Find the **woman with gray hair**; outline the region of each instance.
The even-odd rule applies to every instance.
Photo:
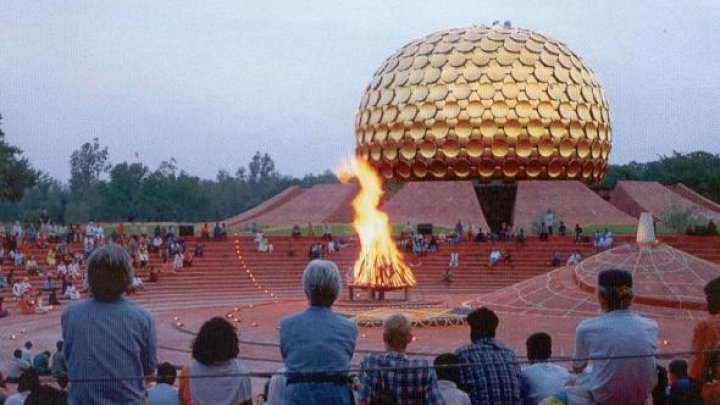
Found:
[[[332,311],[332,306],[340,294],[341,278],[337,267],[333,262],[324,260],[312,260],[304,270],[302,282],[304,291],[309,303],[309,308],[302,312],[283,319],[280,324],[280,349],[287,371],[287,386],[282,404],[335,404],[348,405],[352,403],[352,394],[350,388],[350,380],[347,374],[354,351],[358,330],[354,323]]]

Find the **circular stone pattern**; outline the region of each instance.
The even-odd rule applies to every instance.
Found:
[[[356,154],[371,163],[384,177],[408,180],[440,180],[476,178],[486,182],[497,179],[508,181],[523,179],[577,179],[589,183],[600,182],[606,173],[612,138],[607,100],[592,71],[562,43],[532,31],[516,28],[474,26],[435,33],[410,43],[398,50],[383,63],[363,93],[356,119]]]

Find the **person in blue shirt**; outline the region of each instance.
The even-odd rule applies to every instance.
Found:
[[[51,353],[48,351],[44,351],[34,356],[32,363],[32,367],[34,368],[38,375],[50,375],[51,372],[50,367],[50,361]]]
[[[159,365],[157,369],[157,384],[148,390],[148,405],[180,405],[178,390],[173,386],[175,382],[177,374],[177,369],[171,364],[166,362]]]
[[[131,283],[133,276],[130,257],[125,249],[112,244],[94,250],[88,261],[88,281],[92,298],[75,303],[67,307],[61,317],[62,334],[69,378],[71,382],[68,400],[69,404],[136,404],[145,394],[144,377],[154,374],[156,366],[156,332],[154,320],[148,311],[133,302],[123,299],[122,295]]]
[[[352,395],[350,389],[350,379],[347,374],[355,348],[358,329],[356,324],[332,311],[331,308],[340,293],[341,276],[334,262],[323,260],[312,260],[304,270],[302,282],[304,291],[310,305],[306,311],[282,319],[280,325],[280,350],[288,372],[287,386],[283,400],[284,405],[328,404],[351,405]]]

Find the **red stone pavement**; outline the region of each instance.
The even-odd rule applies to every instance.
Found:
[[[639,211],[646,211],[651,213],[656,216],[674,207],[684,208],[689,207],[695,209],[703,216],[709,218],[714,218],[716,222],[720,221],[720,212],[712,211],[708,209],[704,208],[657,182],[633,181],[619,181],[610,195],[611,202],[629,213],[639,213]]]

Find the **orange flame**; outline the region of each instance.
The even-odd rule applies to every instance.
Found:
[[[367,162],[361,159],[352,159],[349,164],[343,166],[343,179],[348,179],[347,173],[351,172],[353,176],[357,178],[361,186],[360,191],[352,202],[355,213],[353,226],[359,237],[361,244],[361,252],[354,265],[354,285],[359,286],[387,288],[413,287],[416,283],[414,276],[409,267],[405,264],[392,236],[391,228],[387,214],[378,209],[383,193],[382,182],[379,176]]]

